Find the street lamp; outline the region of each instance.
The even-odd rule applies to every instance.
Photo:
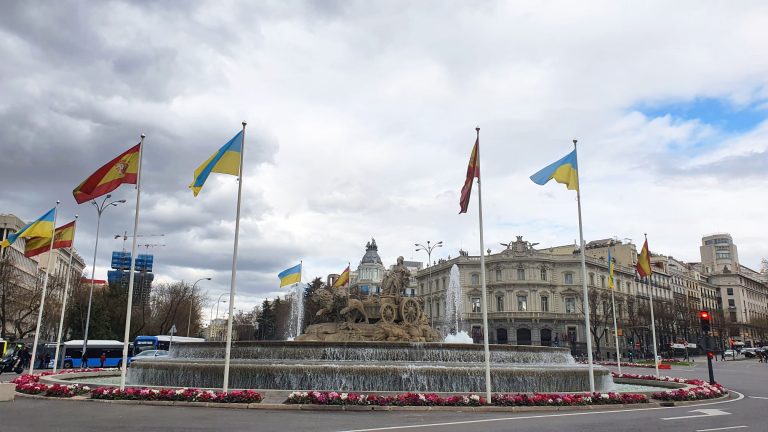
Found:
[[[83,340],[82,354],[86,353],[88,339],[92,300],[95,275],[95,268],[98,245],[101,216],[105,209],[126,202],[124,199],[112,201],[108,203],[106,202],[111,198],[111,194],[107,194],[100,204],[96,200],[92,200],[91,203],[97,210],[97,227],[92,269],[92,275],[89,296],[87,314]]]
[[[209,277],[205,278],[203,278],[199,279],[193,284],[190,296],[190,307],[188,321],[187,333],[187,337],[189,337],[190,333],[191,323],[191,319],[193,308],[193,301],[194,291],[197,284],[199,282],[203,280],[207,280],[209,281],[212,279]]]
[[[422,244],[416,243],[416,251],[424,251],[428,253],[428,260],[427,265],[429,270],[428,277],[428,287],[431,287],[432,272],[431,259],[431,254],[434,249],[444,246],[442,240],[433,245],[428,240],[426,247]],[[430,326],[434,326],[434,314],[430,311]],[[430,305],[432,304],[432,300],[431,289],[430,290]]]

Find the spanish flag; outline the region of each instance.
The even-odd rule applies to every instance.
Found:
[[[647,238],[646,238],[640,255],[637,262],[636,269],[638,273],[641,277],[646,277],[651,275],[652,271],[650,259],[650,255]]]
[[[6,239],[0,244],[3,248],[7,247],[14,243],[19,237],[29,238],[30,237],[45,237],[50,238],[53,231],[56,212],[56,208],[54,207],[48,212],[36,220],[23,227],[15,233],[8,235]]]
[[[341,274],[337,280],[333,284],[332,288],[340,288],[346,285],[349,281],[350,271],[350,267],[348,266]]]
[[[240,176],[239,175],[242,145],[243,137],[242,139],[243,132],[240,131],[229,141],[194,171],[194,177],[193,181],[188,187],[192,190],[195,197],[198,195],[211,172]]]
[[[296,284],[301,282],[301,272],[302,264],[300,264],[290,268],[283,271],[278,274],[278,278],[280,279],[280,286],[281,288],[285,286],[290,285]]]
[[[470,157],[465,182],[461,190],[460,203],[460,210],[459,214],[466,213],[469,204],[474,177],[480,179],[479,152],[479,136],[478,136],[475,143]]]
[[[579,190],[577,155],[576,149],[563,158],[549,165],[531,176],[530,178],[535,184],[543,185],[552,179],[559,183],[565,184],[569,190]]]
[[[106,194],[114,190],[122,184],[136,184],[139,165],[139,160],[140,144],[137,144],[100,168],[73,190],[74,197],[78,204],[81,204]]]
[[[75,230],[75,221],[73,221],[56,229],[54,236],[53,249],[67,248],[71,248],[73,242]],[[51,242],[51,237],[34,237],[27,240],[25,247],[25,257],[32,257],[40,254],[49,251]]]

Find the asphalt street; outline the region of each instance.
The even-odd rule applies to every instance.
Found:
[[[317,431],[321,432],[348,431],[534,431],[659,432],[663,431],[686,432],[744,431],[768,432],[768,365],[753,360],[715,362],[716,379],[730,389],[739,393],[739,398],[721,402],[702,402],[694,406],[659,408],[637,408],[629,410],[476,414],[463,412],[380,412],[269,411],[142,406],[18,398],[12,403],[0,403],[0,431],[128,431],[145,430],[156,431]],[[706,361],[699,360],[694,367],[675,367],[666,375],[707,379]],[[652,373],[652,369],[624,369],[632,373]],[[4,373],[0,379],[8,380]]]

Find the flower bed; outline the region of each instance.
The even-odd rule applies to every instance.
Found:
[[[693,385],[698,386],[704,385],[705,381],[698,379],[689,379],[674,377],[665,376],[661,376],[657,378],[655,375],[645,375],[624,373],[620,374],[615,372],[611,372],[612,377],[618,378],[646,380],[681,383]]]
[[[655,368],[654,363],[645,363],[625,362],[621,362],[621,366],[625,367],[648,368]],[[592,363],[597,365],[608,366],[618,366],[618,362],[606,361],[597,361]],[[663,369],[666,370],[671,369],[671,365],[662,363],[663,364],[659,364],[659,369]],[[586,364],[586,362],[582,362],[580,363]]]
[[[728,391],[719,384],[715,384],[713,385],[704,383],[703,385],[682,389],[653,393],[653,398],[664,401],[687,401],[716,398],[728,394]]]
[[[41,394],[44,396],[52,397],[69,398],[75,396],[84,394],[90,391],[90,387],[77,384],[69,385],[62,385],[58,384],[50,385],[51,386],[37,382],[31,381],[29,382],[16,384],[16,391],[22,393],[36,395]]]
[[[91,399],[114,400],[139,400],[201,402],[234,403],[257,403],[261,402],[263,398],[261,394],[252,390],[238,390],[227,392],[223,392],[191,388],[175,389],[163,389],[135,388],[131,387],[121,390],[115,387],[102,387],[91,390]]]
[[[443,397],[433,393],[406,393],[397,395],[383,396],[372,394],[349,393],[310,391],[308,392],[292,392],[284,403],[291,404],[340,405],[399,406],[480,406],[486,404],[486,399],[476,394]]]
[[[648,403],[648,397],[642,394],[622,393],[616,393],[612,392],[602,393],[597,392],[592,394],[588,393],[564,394],[552,393],[516,394],[499,394],[491,396],[493,405],[502,406],[566,406],[589,405],[625,404]]]

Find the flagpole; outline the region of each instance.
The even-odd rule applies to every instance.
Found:
[[[136,258],[140,205],[141,179],[143,156],[145,134],[142,133],[140,142],[139,157],[136,188],[136,201],[134,225],[132,242],[130,271],[128,288],[125,327],[124,335],[123,352],[121,363],[121,370],[120,391],[125,389],[128,361],[128,355],[130,332],[132,309],[132,301]],[[95,282],[92,279],[91,283]],[[144,282],[142,277],[142,284]]]
[[[615,290],[615,282],[611,273],[611,266],[612,264],[609,259],[608,268],[609,266],[609,277],[611,280],[611,297],[613,317],[614,333],[615,338],[616,356],[617,363],[618,369],[618,373],[621,374],[621,358],[619,345],[618,332],[616,313],[615,298],[614,292]]]
[[[66,308],[71,277],[72,263],[73,254],[74,254],[73,248],[76,232],[76,221],[75,224],[75,228],[73,232],[72,244],[69,249],[70,255],[66,273],[66,280],[61,309],[60,320],[55,351],[53,368],[53,372],[56,373],[58,368],[58,362],[65,314]],[[75,220],[78,220],[78,215],[75,215]],[[56,240],[55,239],[52,239],[52,243]]]
[[[486,403],[490,404],[492,398],[491,389],[490,361],[488,316],[487,311],[488,307],[486,289],[485,251],[484,253],[483,227],[481,188],[480,176],[477,176],[478,194],[479,222],[480,252],[481,276],[482,314],[483,322],[485,370],[486,392]],[[480,151],[478,144],[476,159],[478,170],[480,166]],[[477,141],[479,144],[479,134],[480,128],[476,127]]]
[[[224,372],[222,388],[224,392],[228,392],[232,337],[233,317],[236,288],[236,279],[239,233],[242,188],[243,182],[244,141],[245,135],[245,130],[247,123],[243,120],[242,125],[239,171],[238,184],[238,193],[236,211],[236,219],[233,258],[232,262],[231,279],[229,306],[229,314],[227,326]]]
[[[651,322],[651,327],[653,347],[653,356],[654,354],[653,362],[654,362],[656,378],[659,379],[659,373],[657,349],[657,344],[655,326],[654,310],[653,301],[653,290],[650,281],[650,275],[645,277],[647,287],[649,291],[650,304]],[[648,261],[650,264],[650,250],[648,247]],[[646,242],[647,244],[647,234],[644,234]]]
[[[52,261],[53,254],[52,253],[55,234],[55,229],[58,213],[59,199],[56,203],[52,230],[51,235],[51,242],[49,248],[48,263],[45,274],[42,292],[41,295],[36,328],[34,342],[30,362],[29,373],[30,375],[34,373],[34,364],[35,366],[37,348],[41,329],[41,324],[47,290],[47,286],[49,278],[50,270],[53,264]]]
[[[592,345],[592,337],[590,329],[590,313],[587,283],[586,265],[585,260],[585,244],[583,234],[582,216],[580,194],[580,180],[578,180],[577,195],[577,201],[579,225],[581,261],[583,294],[583,308],[585,312],[585,318],[586,336],[588,360],[590,393],[595,393],[595,384]],[[575,151],[578,159],[577,146],[577,141],[575,138],[573,141]]]

